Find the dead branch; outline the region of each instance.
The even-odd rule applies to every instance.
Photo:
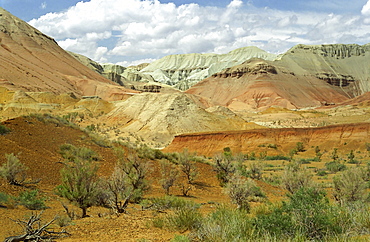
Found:
[[[41,222],[41,218],[42,212],[38,214],[36,213],[31,215],[27,222],[27,220],[22,220],[18,219],[16,220],[10,219],[22,227],[24,231],[24,234],[15,236],[12,236],[5,238],[4,242],[10,242],[31,241],[41,241],[59,238],[65,236],[69,236],[70,234],[64,230],[59,232],[51,231],[47,230],[47,227],[52,224],[55,220],[55,218],[48,222],[42,225]]]

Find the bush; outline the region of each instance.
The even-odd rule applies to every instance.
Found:
[[[1,192],[0,193],[0,207],[5,207],[4,203],[5,205],[8,201],[9,197],[10,196],[5,193]]]
[[[162,197],[159,197],[148,199],[147,203],[151,204],[147,206],[154,210],[161,211],[171,209],[177,209],[186,208],[193,209],[197,209],[201,206],[200,205],[194,202],[185,200],[185,199],[180,198],[173,196],[166,196]]]
[[[329,174],[324,170],[320,169],[322,170],[318,170],[317,173],[318,176],[325,176]]]
[[[307,188],[303,187],[294,193],[288,195],[289,200],[283,203],[281,207],[273,208],[271,212],[266,214],[257,215],[254,223],[256,228],[260,234],[265,233],[269,233],[280,238],[288,237],[292,238],[298,234],[309,240],[321,240],[326,236],[337,235],[343,232],[342,228],[336,223],[336,218],[339,214],[339,210],[330,205],[329,201],[326,196],[325,192],[312,188]]]
[[[267,156],[263,159],[268,160],[288,160],[291,158],[281,155],[276,155],[274,156]]]
[[[305,150],[304,144],[302,142],[298,142],[297,141],[295,150],[298,152],[304,152]]]
[[[253,180],[249,179],[245,179],[243,178],[239,175],[234,175],[230,180],[225,189],[224,188],[225,193],[229,196],[232,202],[238,206],[238,209],[241,209],[247,211],[248,213],[250,209],[249,200],[253,197],[264,197],[264,195],[261,191],[261,189],[257,186]]]
[[[340,171],[344,171],[347,167],[343,164],[339,163],[341,162],[335,161],[330,161],[332,162],[327,162],[325,165],[328,171],[329,171],[333,173],[339,172]]]
[[[224,154],[219,154],[213,157],[214,162],[214,166],[213,164],[215,170],[217,174],[217,178],[219,181],[221,186],[225,186],[229,181],[230,177],[236,172],[236,165],[232,158],[232,156],[228,156]]]
[[[7,161],[0,167],[0,175],[7,180],[8,183],[12,185],[23,185],[23,184],[26,179],[26,171],[28,168],[22,163],[20,161],[13,153],[9,154],[5,154],[5,156]]]
[[[185,207],[185,208],[176,209],[172,215],[170,215],[166,216],[165,221],[166,227],[179,231],[183,232],[192,230],[198,227],[201,221],[202,217],[202,216],[198,210],[196,209],[189,208]]]
[[[232,241],[238,242],[247,241],[251,241],[252,237],[254,241],[258,241],[256,237],[253,233],[254,230],[253,225],[251,220],[245,212],[241,210],[237,210],[223,207],[220,207],[214,212],[210,214],[203,219],[200,224],[190,236],[194,238],[196,242],[197,241],[215,242]]]
[[[45,202],[45,199],[39,197],[38,190],[34,190],[21,192],[19,196],[16,200],[18,200],[20,205],[22,205],[31,210],[41,210],[46,208]]]
[[[99,194],[99,180],[97,176],[97,166],[93,165],[91,161],[81,160],[77,158],[71,164],[67,164],[61,171],[61,176],[62,184],[56,187],[56,193],[61,196],[67,199],[71,202],[77,205],[82,211],[82,217],[87,217],[87,209],[97,203],[97,198]]]
[[[198,174],[197,168],[196,168],[194,160],[194,154],[188,154],[190,153],[186,150],[185,150],[181,153],[179,153],[179,157],[178,161],[180,168],[180,169],[185,176],[187,183],[192,185],[195,179]]]
[[[246,174],[241,174],[253,179],[257,179],[258,180],[262,179],[264,164],[260,162],[254,162],[249,165],[249,169],[246,172]]]
[[[10,129],[5,126],[1,124],[0,125],[0,135],[4,135],[10,132]]]
[[[101,189],[98,195],[98,204],[112,208],[116,213],[124,213],[128,205],[131,195],[132,191],[129,183],[128,185],[126,174],[117,166],[116,166],[111,176],[107,179],[102,179],[100,183]]]
[[[82,159],[88,161],[96,161],[100,160],[100,158],[98,154],[94,151],[88,148],[84,147],[77,147],[71,144],[64,144],[60,146],[60,153],[64,159],[66,159],[68,161],[72,161],[72,162],[76,159]]]
[[[137,203],[141,201],[143,196],[145,192],[149,190],[150,187],[146,178],[148,172],[150,168],[148,162],[145,158],[141,158],[137,153],[131,150],[125,156],[123,149],[116,149],[115,151],[118,158],[117,165],[118,169],[120,169],[125,175],[125,180],[130,190],[130,200]]]
[[[300,189],[304,187],[313,187],[314,185],[313,181],[312,180],[312,174],[306,169],[301,169],[298,164],[294,164],[296,165],[288,166],[286,167],[282,176],[282,183],[283,187],[293,194],[294,193]]]
[[[342,174],[335,176],[333,180],[334,184],[334,196],[336,200],[343,204],[351,202],[360,201],[364,201],[366,197],[366,193],[367,185],[366,181],[364,179],[365,175],[365,171],[360,168],[353,168],[343,172]]]
[[[166,195],[169,195],[170,191],[170,189],[175,183],[178,177],[179,172],[175,164],[172,163],[166,160],[161,160],[160,165],[161,176],[162,178],[160,181],[160,183],[162,187],[165,191]]]

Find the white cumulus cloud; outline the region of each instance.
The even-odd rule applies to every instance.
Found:
[[[366,1],[368,2],[363,6],[361,13],[364,15],[370,15],[370,0]]]
[[[33,26],[56,39],[63,48],[85,55],[97,61],[129,64],[141,60],[150,60],[157,59],[169,54],[192,53],[204,53],[209,52],[224,53],[243,46],[253,45],[270,52],[281,53],[296,44],[349,43],[357,43],[362,44],[370,42],[370,0],[363,6],[362,11],[355,15],[344,15],[308,12],[297,12],[276,10],[268,8],[258,8],[253,5],[253,1],[232,0],[224,7],[201,6],[194,3],[177,6],[172,3],[162,3],[157,0],[91,0],[87,2],[82,1],[65,11],[46,14],[29,22]]]

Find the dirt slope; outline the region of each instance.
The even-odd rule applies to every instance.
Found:
[[[181,150],[186,148],[190,151],[195,152],[202,155],[211,156],[222,151],[224,147],[229,147],[236,153],[240,152],[245,153],[262,151],[267,149],[260,146],[271,144],[277,145],[278,150],[270,149],[268,154],[287,154],[291,149],[295,148],[297,142],[303,142],[306,148],[313,150],[312,147],[319,146],[323,150],[331,151],[334,147],[338,148],[341,152],[353,150],[366,151],[365,144],[370,142],[370,123],[360,123],[358,124],[346,124],[315,128],[295,128],[273,129],[263,129],[259,130],[220,132],[207,133],[187,134],[176,136],[174,140],[164,151],[171,152]]]
[[[0,7],[0,85],[10,90],[37,91],[46,91],[58,94],[71,92],[78,96],[87,95],[99,95],[103,98],[108,99],[117,99],[120,93],[125,93],[130,91],[121,87],[88,68],[79,62],[57,45],[55,41],[8,12]]]
[[[315,77],[305,76],[298,76],[283,67],[276,65],[276,62],[271,62],[260,59],[252,59],[240,65],[229,68],[210,77],[198,83],[185,92],[198,95],[219,105],[227,107],[236,112],[242,112],[254,110],[260,111],[272,106],[278,106],[290,109],[321,106],[327,103],[334,103],[343,102],[349,98],[341,88],[329,84]]]

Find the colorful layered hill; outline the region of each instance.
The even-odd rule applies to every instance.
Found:
[[[9,90],[20,90],[30,92],[51,92],[56,94],[67,93],[72,93],[78,97],[83,96],[92,96],[97,95],[107,100],[122,99],[122,95],[131,91],[121,87],[115,83],[110,81],[83,65],[61,48],[58,45],[51,37],[47,36],[18,18],[12,15],[4,9],[0,8],[0,87],[4,87]]]

